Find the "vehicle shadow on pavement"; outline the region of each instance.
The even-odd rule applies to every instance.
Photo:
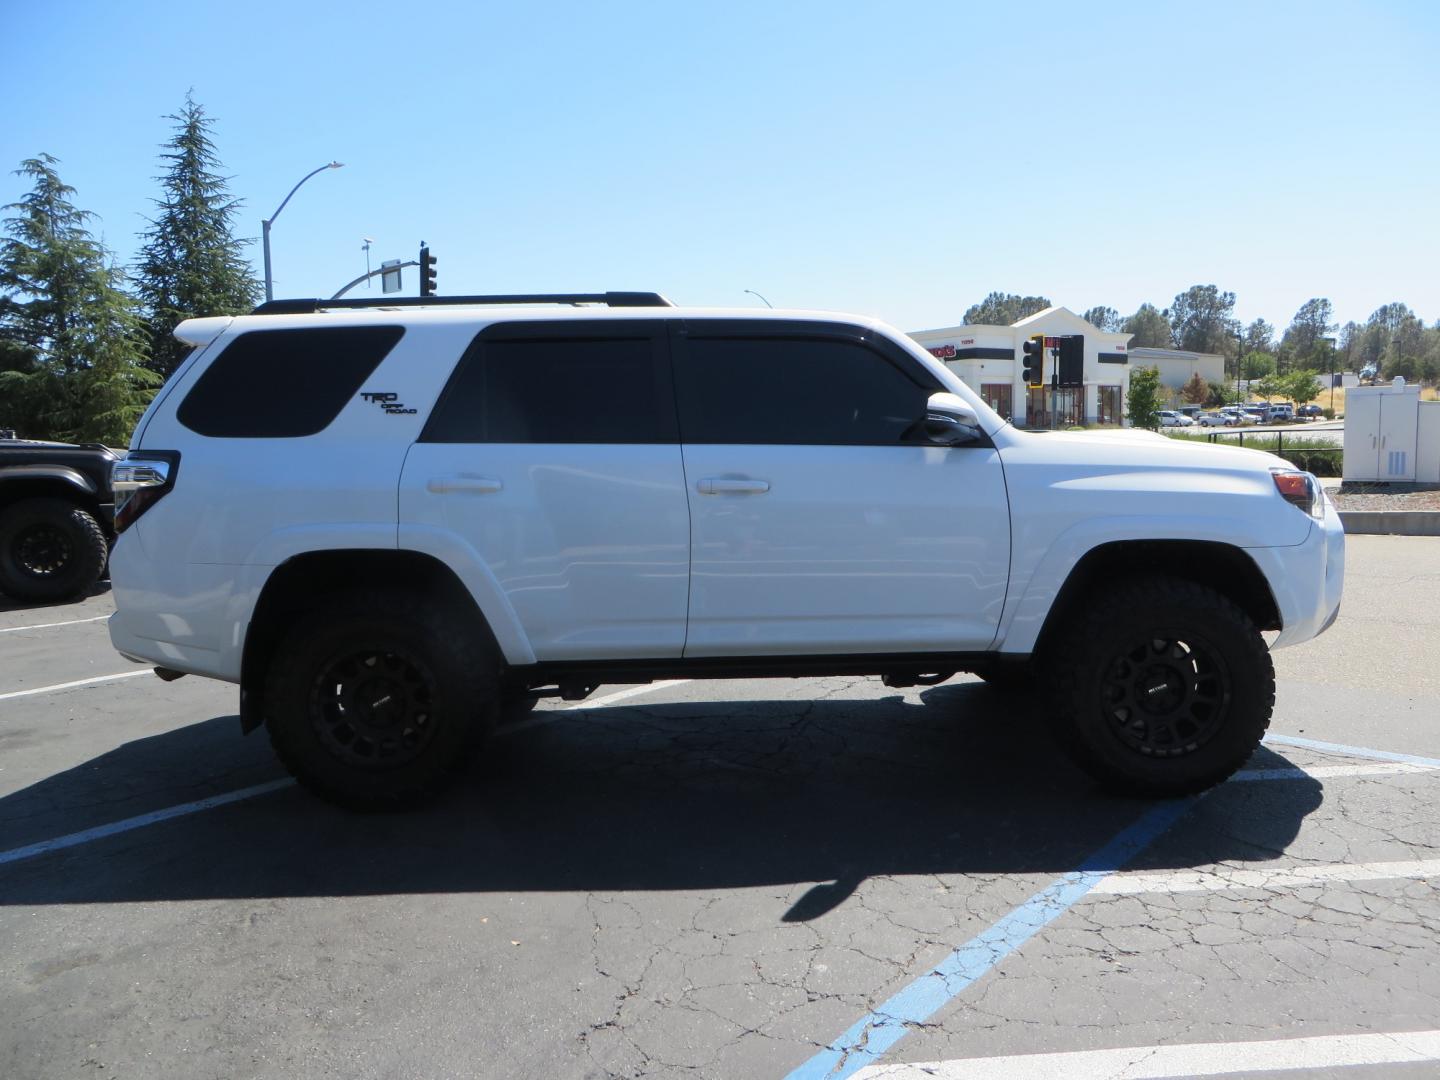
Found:
[[[787,920],[811,919],[840,904],[865,879],[887,874],[1054,874],[1072,870],[1151,805],[1103,795],[1053,747],[1033,706],[972,682],[945,685],[908,697],[845,696],[850,683],[819,699],[674,702],[571,711],[496,740],[462,785],[422,810],[390,814],[345,813],[294,787],[0,867],[0,905],[418,893],[699,890],[817,883],[786,913]],[[220,717],[130,743],[0,800],[0,851],[272,779],[280,775],[262,735],[240,740],[235,717]],[[1319,782],[1303,780],[1228,784],[1207,796],[1145,858],[1152,867],[1182,867],[1222,860],[1278,859],[1323,797]],[[1262,748],[1251,768],[1284,767],[1287,759]]]
[[[90,587],[82,597],[55,601],[23,601],[14,599],[4,592],[0,592],[0,613],[27,610],[41,611],[69,606],[97,597],[107,595],[111,592],[111,583],[106,579]]]

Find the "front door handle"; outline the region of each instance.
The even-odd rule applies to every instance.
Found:
[[[705,478],[697,481],[697,491],[704,495],[731,494],[763,494],[770,490],[770,483],[763,480],[731,478]]]
[[[453,476],[433,477],[428,480],[426,487],[429,492],[439,494],[459,493],[470,494],[484,494],[500,492],[503,488],[502,480],[476,475],[462,474]]]

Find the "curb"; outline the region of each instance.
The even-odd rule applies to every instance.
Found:
[[[1339,514],[1346,534],[1430,536],[1440,536],[1440,511],[1378,511],[1340,510]]]

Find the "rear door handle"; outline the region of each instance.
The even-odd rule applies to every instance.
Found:
[[[705,478],[697,481],[697,491],[704,495],[731,494],[763,494],[770,490],[770,483],[763,480],[727,478]]]
[[[484,494],[501,492],[504,483],[498,479],[474,475],[461,474],[453,476],[433,477],[428,480],[426,487],[429,492],[439,494],[459,493],[470,494]]]

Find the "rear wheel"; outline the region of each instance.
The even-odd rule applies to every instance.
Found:
[[[323,605],[299,621],[279,648],[266,681],[265,718],[276,753],[300,783],[330,801],[355,808],[383,808],[412,804],[433,796],[450,784],[494,724],[499,700],[499,662],[491,643],[407,593],[376,591],[347,594]]]
[[[1156,576],[1123,585],[1093,602],[1060,642],[1054,655],[1057,679],[1052,719],[1057,733],[1079,763],[1111,791],[1132,795],[1175,796],[1201,791],[1226,779],[1251,756],[1267,729],[1274,703],[1274,670],[1264,640],[1251,620],[1229,600],[1203,585]]]
[[[18,600],[33,602],[55,602],[82,596],[94,586],[104,570],[108,553],[106,538],[95,518],[81,506],[59,498],[32,498],[15,503],[0,513],[0,591]]]

